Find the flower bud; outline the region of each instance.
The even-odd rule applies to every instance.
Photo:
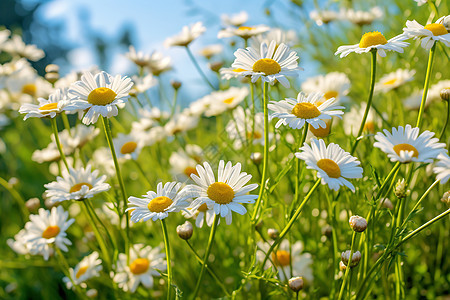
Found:
[[[223,66],[223,62],[217,61],[219,62],[215,62],[209,63],[209,68],[214,72],[219,72],[219,71],[222,67]]]
[[[400,178],[394,188],[394,194],[400,199],[404,198],[408,196],[409,196],[410,192],[407,188],[405,179],[403,178],[401,181]]]
[[[328,237],[331,237],[333,228],[329,225],[324,225],[326,226],[322,227],[322,234]]]
[[[192,237],[193,233],[193,228],[192,224],[188,221],[187,220],[184,224],[177,226],[176,230],[178,235],[181,239],[188,240]]]
[[[354,267],[358,265],[360,260],[361,260],[361,253],[358,251],[357,251],[352,254],[352,260],[350,266],[350,267]],[[348,250],[341,253],[341,259],[345,266],[349,265],[348,264],[351,250]]]
[[[352,229],[357,232],[363,232],[367,227],[367,222],[365,218],[355,215],[353,216],[351,216],[349,220],[349,224]]]
[[[182,86],[182,83],[180,81],[172,80],[171,79],[171,84],[174,89],[177,90]]]
[[[255,153],[251,153],[250,157],[252,161],[256,164],[260,164],[261,163],[263,159],[263,155],[259,152],[253,152]]]
[[[59,66],[55,64],[48,64],[45,68],[45,72],[48,73],[59,73]]]
[[[443,101],[447,101],[448,102],[450,98],[450,88],[445,88],[440,91],[440,96]]]
[[[13,187],[14,186],[18,184],[19,183],[19,179],[15,177],[11,177],[8,182],[9,185]]]
[[[302,277],[292,277],[289,281],[288,283],[291,290],[295,292],[297,292],[301,290],[303,288],[304,282]]]
[[[267,231],[268,236],[272,239],[274,240],[278,238],[279,236],[279,232],[278,230],[273,228],[269,228]]]
[[[384,208],[387,208],[391,210],[394,209],[393,203],[387,198],[385,198],[380,200],[381,204]]]
[[[59,80],[60,77],[58,73],[46,73],[44,77],[45,77],[46,80],[52,84]]]
[[[89,298],[96,298],[98,295],[98,291],[95,289],[88,289],[90,290],[86,291],[86,296]]]
[[[37,198],[30,198],[30,199],[26,201],[25,205],[27,209],[31,212],[36,211],[40,206],[40,200]]]
[[[346,270],[346,266],[342,260],[341,260],[339,264],[339,267],[340,271],[345,271]]]
[[[441,201],[445,203],[450,204],[450,191],[448,191],[444,193],[441,199]]]

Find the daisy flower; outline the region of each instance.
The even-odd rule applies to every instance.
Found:
[[[108,117],[116,116],[118,112],[117,106],[127,103],[128,94],[133,84],[130,78],[118,75],[114,77],[103,71],[95,75],[89,72],[84,73],[80,80],[71,85],[69,92],[70,102],[66,109],[70,111],[77,110],[87,110],[87,111],[83,118],[83,123],[88,125],[97,121],[99,116]]]
[[[49,98],[48,100],[43,98],[38,98],[39,105],[32,104],[28,103],[23,104],[19,109],[19,113],[26,114],[24,120],[30,117],[39,117],[37,118],[47,117],[54,118],[55,116],[63,111],[68,102],[67,93],[67,89],[61,90],[63,89],[57,89],[54,93],[50,94]]]
[[[275,81],[279,81],[284,87],[289,88],[290,84],[286,76],[298,76],[298,71],[303,69],[298,66],[298,57],[295,51],[291,51],[289,47],[284,44],[276,45],[276,41],[270,41],[272,42],[268,45],[262,42],[259,53],[254,48],[250,47],[246,49],[238,49],[234,54],[236,58],[232,66],[235,70],[239,70],[238,74],[241,76],[251,76],[251,80],[254,84],[260,77],[263,82],[275,83]]]
[[[184,149],[180,149],[176,152],[173,152],[169,158],[169,162],[171,166],[171,170],[170,171],[173,176],[177,178],[181,181],[185,181],[189,179],[192,173],[198,175],[196,168],[198,162],[188,155]]]
[[[433,172],[437,175],[435,179],[440,180],[440,184],[444,184],[448,182],[450,178],[450,159],[449,155],[443,152],[442,152],[437,156],[438,162],[436,163],[436,167],[433,168]]]
[[[82,124],[78,124],[74,127],[70,127],[70,133],[66,129],[60,132],[59,131],[59,136],[60,140],[64,140],[72,148],[81,148],[89,142],[93,140],[100,132],[100,129],[93,126],[86,126]],[[54,135],[50,135],[53,142],[54,140]]]
[[[295,242],[294,244],[290,245],[289,241],[285,239],[280,244],[277,251],[274,251],[271,256],[271,260],[275,265],[277,269],[280,281],[286,281],[294,276],[301,276],[309,282],[313,282],[313,272],[311,266],[313,262],[312,257],[310,253],[303,253],[303,243],[300,241]],[[263,261],[266,253],[270,249],[270,244],[258,242],[258,246],[261,250],[256,251],[258,260]],[[269,268],[272,264],[271,262],[267,261],[265,268]]]
[[[102,269],[102,261],[99,257],[99,253],[95,251],[89,255],[84,257],[76,266],[75,268],[69,268],[69,274],[75,284],[79,285],[83,288],[87,288],[85,281],[91,278],[100,276],[100,272]],[[68,289],[73,289],[74,287],[70,278],[64,276],[63,281]]]
[[[332,72],[325,75],[321,75],[309,78],[304,82],[301,86],[302,91],[308,94],[316,92],[320,92],[324,94],[323,100],[327,100],[331,98],[336,98],[337,102],[347,102],[348,100],[347,96],[349,92],[350,88],[350,81],[348,77],[345,73],[337,72]]]
[[[202,100],[209,103],[204,113],[207,117],[219,115],[228,110],[232,110],[244,100],[247,96],[249,92],[246,87],[237,88],[239,87],[232,87],[227,90],[221,91],[215,91],[199,100]]]
[[[344,125],[344,131],[347,135],[351,135],[355,136],[358,132],[360,125],[360,120],[366,109],[366,104],[364,101],[359,107],[353,106],[347,114],[346,112],[343,119]],[[377,117],[373,110],[371,109],[368,114],[364,127],[363,132],[367,132],[373,134],[375,134],[377,128],[381,127],[382,125],[381,119]]]
[[[27,234],[27,232],[25,229],[21,229],[14,237],[14,239],[9,239],[7,240],[7,244],[12,250],[18,254],[23,255],[29,254],[29,248],[27,244],[27,242],[25,238]]]
[[[208,59],[212,58],[212,56],[219,54],[223,52],[223,45],[219,44],[211,44],[213,45],[209,45],[202,48],[198,53]]]
[[[228,27],[224,29],[220,30],[217,36],[219,38],[226,38],[236,36],[240,37],[244,39],[248,39],[252,37],[263,33],[269,31],[270,27],[269,27],[265,25],[257,25],[253,26],[241,26],[237,28],[235,27]]]
[[[126,292],[134,293],[137,289],[140,283],[146,288],[149,289],[153,287],[154,280],[153,277],[161,275],[159,271],[164,272],[167,267],[167,263],[165,260],[165,255],[159,247],[152,248],[151,246],[146,246],[143,244],[134,244],[130,252],[130,265],[127,264],[127,257],[125,253],[120,253],[117,261],[115,273],[113,280],[121,288]]]
[[[345,19],[346,19],[355,24],[360,26],[372,24],[374,20],[379,19],[383,17],[383,12],[380,7],[374,7],[369,11],[356,11],[352,9],[345,11]]]
[[[3,51],[7,52],[13,56],[17,56],[26,58],[32,61],[37,61],[45,56],[44,50],[39,49],[34,45],[28,45],[24,43],[21,37],[17,35],[13,35],[11,39],[4,43],[3,47]]]
[[[62,172],[62,177],[57,176],[57,181],[52,182],[44,185],[47,190],[45,192],[46,197],[48,197],[52,203],[68,200],[81,200],[91,198],[95,195],[102,192],[110,190],[110,184],[105,183],[106,175],[100,176],[98,170],[91,171],[91,165],[87,165],[87,167],[78,169],[69,168],[68,172],[65,168]]]
[[[164,41],[164,46],[166,47],[177,46],[188,46],[192,41],[196,39],[206,31],[206,27],[203,26],[202,22],[196,22],[196,23],[189,26],[184,26],[179,34],[175,36],[168,38]]]
[[[166,133],[167,136],[172,136],[177,134],[182,133],[197,127],[198,121],[199,121],[199,117],[194,114],[190,114],[192,113],[190,111],[185,109],[185,110],[177,115],[174,115],[170,121],[165,124],[164,129]]]
[[[37,215],[30,215],[30,221],[25,224],[26,233],[25,238],[29,248],[30,254],[34,255],[37,254],[43,255],[44,259],[48,260],[52,250],[51,248],[53,244],[60,249],[66,252],[68,251],[67,245],[72,245],[71,241],[67,237],[66,231],[75,220],[76,219],[68,219],[68,212],[64,210],[61,206],[51,208],[51,211],[40,208]]]
[[[143,145],[143,140],[137,136],[133,134],[127,134],[119,133],[117,137],[113,139],[113,142],[118,159],[123,159],[128,160],[130,159],[137,160],[138,157],[142,149]]]
[[[381,78],[375,85],[375,91],[378,91],[387,92],[397,88],[408,82],[412,80],[416,72],[417,71],[413,70],[397,69],[397,70],[386,75]]]
[[[415,20],[411,21],[408,20],[406,23],[406,28],[403,28],[404,34],[408,37],[406,38],[422,39],[421,44],[422,48],[429,50],[431,49],[436,41],[441,41],[445,46],[450,47],[450,35],[444,25],[439,23],[433,23],[423,26],[416,21]]]
[[[150,219],[154,221],[167,218],[170,212],[177,212],[190,205],[179,191],[182,183],[172,182],[168,182],[163,186],[162,182],[159,182],[157,186],[157,192],[150,191],[145,195],[142,196],[145,198],[129,197],[128,200],[128,209],[125,211],[131,211],[131,220],[136,223],[141,220],[146,221]]]
[[[341,14],[335,11],[327,10],[318,11],[314,10],[309,13],[309,15],[310,19],[314,20],[317,25],[320,26],[330,23],[332,21],[338,20],[342,18]]]
[[[340,54],[340,58],[345,57],[349,54],[353,52],[360,54],[369,52],[374,49],[378,51],[376,52],[382,57],[386,56],[386,51],[395,51],[401,53],[405,51],[402,49],[410,44],[402,41],[409,38],[406,35],[402,34],[395,37],[387,41],[383,34],[377,31],[369,32],[364,34],[361,39],[359,44],[352,45],[346,46],[340,46],[335,53],[335,55]]]
[[[450,79],[446,79],[448,80],[441,80],[437,83],[431,86],[429,90],[428,89],[427,101],[439,101],[442,99],[441,98],[440,94],[443,89],[449,89],[450,87]]]
[[[150,55],[148,54],[143,53],[145,52],[139,51],[137,52],[134,46],[130,45],[129,48],[129,52],[124,55],[139,67],[144,67],[148,64],[150,60]]]
[[[409,124],[404,127],[400,126],[397,128],[392,128],[392,135],[388,130],[384,129],[384,135],[382,132],[378,132],[375,136],[376,141],[373,145],[386,153],[392,162],[398,161],[402,163],[415,162],[431,163],[436,158],[438,154],[444,151],[445,145],[444,143],[439,143],[439,138],[431,138],[436,134],[427,130],[419,135],[419,127],[412,128]]]
[[[317,176],[322,179],[322,184],[327,184],[329,188],[336,191],[339,190],[340,186],[346,186],[354,192],[356,187],[345,178],[362,178],[363,169],[359,167],[360,163],[357,159],[346,152],[337,144],[331,143],[327,146],[323,140],[311,139],[311,146],[305,143],[300,152],[295,153],[296,157],[305,161],[307,165],[307,169],[313,169],[317,171]]]
[[[226,129],[230,139],[234,141],[233,147],[236,149],[241,149],[245,141],[253,139],[253,145],[264,145],[264,116],[262,112],[255,113],[254,118],[252,116],[250,109],[245,110],[241,107],[237,107],[233,112],[233,119],[228,122]],[[269,140],[273,139],[273,133],[269,133]],[[253,121],[254,123],[254,131],[253,128]]]
[[[129,94],[133,96],[144,93],[152,87],[158,84],[158,82],[156,78],[151,74],[148,74],[142,77],[136,76],[132,76],[132,81],[133,79],[134,85],[132,89],[131,88]]]
[[[221,19],[222,21],[225,25],[234,26],[238,27],[245,23],[248,19],[248,15],[246,11],[241,11],[241,12],[234,14],[230,15],[224,14],[221,15]]]
[[[196,208],[188,207],[185,212],[184,210],[182,213],[184,217],[189,218],[195,218],[195,223],[196,227],[201,228],[202,228],[205,223],[209,228],[213,225],[215,214],[213,206],[209,207],[208,207],[206,203],[203,203],[203,204]]]
[[[159,75],[172,69],[172,62],[170,57],[164,56],[161,52],[155,51],[153,51],[150,56],[147,66],[152,74],[155,76],[159,76]]]
[[[331,120],[327,120],[325,121],[326,125],[325,128],[319,127],[316,129],[313,127],[312,126],[308,127],[308,131],[306,139],[306,141],[310,141],[313,138],[324,138],[330,135],[331,127]]]
[[[289,125],[290,128],[297,129],[302,129],[306,122],[316,129],[320,127],[325,128],[326,126],[325,120],[332,119],[332,116],[336,116],[340,117],[343,113],[341,110],[345,107],[336,105],[336,98],[330,98],[322,103],[323,93],[310,93],[307,97],[302,91],[297,95],[297,99],[289,98],[279,101],[270,101],[268,108],[275,112],[269,116],[272,118],[280,118],[274,127],[278,128],[282,125]]]
[[[446,28],[449,33],[450,31],[450,15],[446,15],[448,16],[443,16],[436,21],[436,23],[441,24]]]
[[[241,172],[241,164],[237,163],[234,167],[230,161],[226,165],[222,159],[219,163],[217,182],[210,165],[206,162],[202,165],[197,165],[196,169],[199,176],[192,174],[191,177],[197,185],[189,185],[185,187],[183,191],[185,195],[196,199],[192,202],[190,207],[196,209],[205,203],[209,207],[213,207],[215,214],[226,218],[227,225],[231,224],[233,211],[243,216],[247,211],[241,203],[254,203],[254,201],[259,196],[247,194],[259,186],[255,184],[244,185],[253,177],[245,172]]]

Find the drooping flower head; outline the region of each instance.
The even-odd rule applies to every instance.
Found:
[[[164,43],[165,47],[178,46],[187,46],[206,31],[206,27],[203,26],[202,22],[196,22],[196,23],[189,26],[185,26],[183,27],[181,32],[178,34],[172,37],[167,38]]]

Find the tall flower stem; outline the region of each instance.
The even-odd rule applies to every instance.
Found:
[[[210,234],[206,250],[204,256],[200,274],[198,279],[196,285],[192,298],[192,300],[194,300],[196,297],[198,293],[203,276],[212,245],[217,227],[219,219],[219,215],[216,214],[214,220],[213,224],[211,228]]]
[[[64,126],[68,131],[69,136],[70,134],[70,124],[66,113],[64,112],[63,112],[60,114],[63,121]]]
[[[295,169],[296,174],[295,191],[294,198],[294,202],[293,200],[294,206],[293,206],[294,208],[299,200],[300,192],[301,191],[299,191],[301,179],[301,171],[300,173],[301,168],[301,164],[302,160],[298,159],[297,158],[296,165],[296,171]],[[304,144],[308,131],[309,124],[305,122],[301,139],[297,145],[297,151]]]
[[[174,115],[177,103],[178,95],[178,89],[174,89],[173,100],[172,106],[171,109],[171,114],[170,116],[172,117]]]
[[[259,209],[260,208],[265,189],[265,183],[267,175],[268,162],[269,150],[269,130],[268,107],[268,82],[264,82],[263,94],[263,98],[264,104],[263,103],[264,117],[264,147],[263,168],[263,172],[261,177],[261,181],[259,193],[257,201],[251,218],[251,223],[256,223],[256,220]]]
[[[167,300],[171,299],[172,281],[172,271],[171,262],[170,247],[168,234],[166,226],[165,219],[161,219],[161,225],[163,233],[164,239],[165,250],[166,254],[167,266],[168,283]]]
[[[204,73],[201,69],[198,63],[192,53],[189,47],[190,46],[187,46],[185,47],[188,54],[195,67],[201,76],[208,85],[214,90],[216,90],[216,89],[213,85],[208,79]]]
[[[443,102],[446,102],[447,108],[447,113],[446,120],[443,127],[439,137],[439,138],[442,142],[442,138],[443,138],[446,131],[447,126],[448,126],[450,115],[450,103],[448,100]]]
[[[373,49],[371,52],[372,57],[371,62],[371,71],[370,88],[368,100],[361,124],[356,137],[357,138],[354,144],[353,145],[350,153],[353,155],[361,138],[360,138],[365,126],[369,111],[372,105],[372,101],[373,97],[375,83],[376,71],[376,63],[377,51]]]
[[[113,142],[111,130],[109,123],[108,117],[102,117],[103,126],[108,143],[113,159],[116,172],[116,175],[118,179],[121,190],[123,202],[123,214],[125,214],[126,220],[126,231],[125,248],[125,252],[127,256],[127,264],[129,264],[129,216],[126,212],[127,206],[127,197],[125,188],[118,161]]]
[[[67,170],[69,170],[69,166],[68,164],[64,153],[59,139],[58,130],[56,120],[55,118],[50,118],[54,135],[56,144],[60,154],[61,158],[63,161]]]
[[[19,194],[9,182],[1,177],[0,178],[0,186],[3,186],[11,195],[17,202],[17,204],[20,208],[22,212],[23,216],[23,219],[24,223],[26,222],[29,217],[29,212],[26,207],[25,203],[26,203],[22,196]]]
[[[61,269],[66,277],[68,277],[72,284],[72,285],[81,298],[82,299],[88,299],[80,288],[74,281],[72,277],[70,275],[68,270],[70,268],[68,263],[60,249],[55,245],[54,249],[55,249],[57,256],[56,254]]]
[[[356,243],[356,231],[354,231],[352,237],[351,248],[349,258],[344,276],[344,278],[341,287],[338,298],[338,300],[341,300],[344,294],[345,289],[348,277],[350,272],[351,272],[352,258],[355,249],[354,248],[354,247]]]
[[[436,45],[438,43],[435,43],[431,49],[430,49],[428,62],[426,75],[425,80],[423,93],[420,107],[417,121],[416,126],[420,128],[420,127],[422,123],[423,113],[425,108],[426,100],[428,92],[431,74],[433,62],[434,62],[434,57]]]

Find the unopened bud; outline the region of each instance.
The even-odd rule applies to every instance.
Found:
[[[297,292],[301,290],[303,288],[304,282],[302,277],[292,277],[289,281],[288,283],[291,290],[295,292]]]
[[[188,221],[187,220],[184,224],[177,226],[176,230],[178,235],[181,239],[188,240],[192,237],[193,233],[193,228],[192,224]]]
[[[213,63],[209,63],[209,68],[214,72],[219,72],[219,71],[222,67],[223,66],[223,62],[211,62]]]
[[[398,180],[398,181],[394,188],[394,194],[400,199],[404,198],[408,196],[409,196],[410,192],[407,188],[405,179],[401,179],[403,180]]]
[[[346,270],[346,266],[342,260],[339,262],[339,267],[340,271],[345,271]]]
[[[25,204],[26,208],[31,212],[36,211],[40,206],[40,200],[37,198],[30,198]]]
[[[250,157],[252,161],[256,164],[260,164],[261,163],[263,159],[263,155],[259,152],[253,152],[255,153],[251,153]]]
[[[326,226],[322,227],[322,234],[328,237],[330,237],[332,233],[332,229],[333,230],[331,226],[329,225],[324,225]]]
[[[8,182],[10,186],[14,186],[18,184],[19,183],[19,179],[15,177],[11,177]]]
[[[51,208],[56,207],[61,203],[57,201],[53,201],[49,198],[47,198],[46,200],[45,198],[44,204],[46,208],[50,210]]]
[[[354,267],[358,265],[360,260],[361,260],[361,254],[359,251],[355,251],[357,252],[352,253],[352,259],[350,265],[350,267]],[[341,257],[342,262],[347,266],[349,261],[351,249],[346,251],[342,252]]]
[[[394,205],[393,204],[390,200],[391,199],[385,198],[380,200],[381,204],[384,208],[387,208],[391,210],[394,209]]]
[[[45,68],[45,72],[48,73],[59,73],[59,66],[55,64],[48,64]]]
[[[279,231],[277,229],[273,228],[269,228],[267,231],[267,233],[270,238],[274,240],[278,238],[279,236]]]
[[[86,296],[89,298],[96,298],[98,295],[98,291],[95,289],[90,289],[86,292]]]
[[[445,88],[440,91],[440,96],[443,101],[447,101],[448,102],[450,98],[450,88]]]
[[[441,199],[441,201],[445,203],[450,204],[450,191],[448,191],[444,193]]]
[[[58,73],[46,73],[44,77],[45,77],[46,80],[52,84],[59,80],[60,77]]]
[[[177,90],[182,86],[182,83],[180,81],[172,80],[171,79],[171,84],[174,89]]]
[[[367,227],[367,223],[366,219],[360,216],[354,215],[355,216],[351,216],[349,220],[349,224],[352,229],[357,232],[363,232]]]

